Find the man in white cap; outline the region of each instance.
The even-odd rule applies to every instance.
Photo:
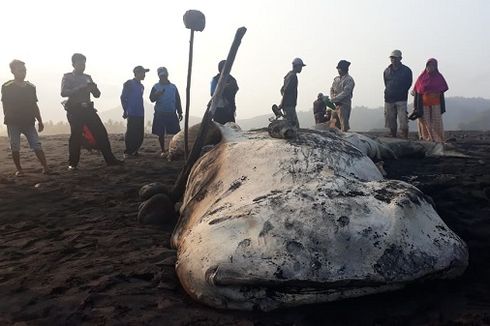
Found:
[[[401,63],[402,55],[401,50],[393,50],[390,56],[391,63],[385,70],[383,75],[385,87],[384,95],[385,103],[384,109],[385,119],[385,127],[389,129],[391,137],[396,137],[398,128],[397,123],[397,117],[402,138],[408,138],[408,121],[407,104],[408,92],[412,83],[412,71],[406,66]]]
[[[159,78],[159,82],[152,87],[150,94],[150,101],[155,104],[155,109],[152,129],[152,133],[158,136],[161,149],[161,156],[164,157],[167,155],[166,136],[170,136],[175,134],[180,131],[180,127],[179,123],[182,119],[182,109],[180,96],[176,86],[170,82],[168,78],[169,74],[167,69],[165,67],[161,67],[157,69],[157,71]]]
[[[306,66],[300,58],[295,58],[292,63],[292,69],[284,78],[284,83],[280,91],[282,96],[281,102],[279,108],[283,110],[285,114],[286,118],[294,127],[299,128],[299,122],[297,116],[296,110],[297,100],[297,91],[298,81],[297,74],[301,72],[303,67]]]

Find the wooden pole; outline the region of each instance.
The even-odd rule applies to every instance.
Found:
[[[226,79],[229,75],[242,39],[247,29],[244,27],[240,27],[236,32],[233,42],[229,51],[227,59],[211,101],[211,105],[206,110],[203,117],[196,141],[186,162],[178,177],[178,178],[172,190],[171,196],[174,201],[178,201],[183,196],[188,177],[193,166],[199,157],[203,146],[203,143],[213,117],[217,104],[217,99],[221,97],[225,84]]]
[[[184,128],[184,154],[185,162],[187,162],[189,153],[188,142],[189,115],[190,105],[190,96],[191,80],[192,70],[193,52],[194,34],[194,30],[191,29],[191,32],[189,44],[189,51],[188,72],[187,77],[186,96],[186,100]]]

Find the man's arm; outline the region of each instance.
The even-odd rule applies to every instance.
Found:
[[[37,103],[34,104],[35,108],[35,117],[38,122],[38,131],[41,132],[44,130],[44,126],[40,112],[40,110],[37,104]]]
[[[152,103],[153,103],[158,99],[159,95],[157,97],[157,92],[155,86],[153,86],[150,92],[150,94],[149,98]]]
[[[129,88],[129,81],[128,81],[123,84],[123,89],[120,98],[121,103],[123,110],[123,118],[125,118],[127,117],[128,105],[128,98],[130,89]]]
[[[82,89],[82,87],[77,87],[79,88],[74,87],[69,74],[65,74],[63,77],[61,85],[61,96],[64,97],[71,97]]]
[[[176,110],[178,114],[179,118],[179,120],[182,120],[183,116],[182,113],[182,109],[180,96],[177,88],[176,87],[175,97],[176,95],[175,101],[176,99]]]
[[[218,81],[219,79],[219,75],[214,77],[213,78],[210,85],[210,94],[212,97],[214,93],[217,86]]]
[[[352,79],[350,78],[346,80],[345,79],[344,85],[341,91],[341,92],[331,99],[332,102],[337,103],[341,102],[351,96],[354,87],[354,83]]]
[[[404,86],[408,93],[408,91],[410,88],[412,84],[413,80],[412,72],[407,66],[407,70],[405,80],[405,84]]]
[[[286,99],[290,96],[291,90],[295,87],[297,87],[297,84],[293,81],[296,76],[296,75],[292,73],[288,73],[284,80],[284,84],[282,88],[281,87],[282,97],[281,102],[279,107],[282,108],[284,104],[285,99]]]
[[[92,82],[87,85],[88,86],[90,91],[95,98],[99,98],[101,94],[100,90],[98,89],[97,84],[93,82],[92,78],[89,75],[89,77]]]

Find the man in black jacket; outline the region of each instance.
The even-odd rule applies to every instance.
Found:
[[[281,91],[282,99],[279,108],[283,110],[285,114],[286,118],[294,127],[299,128],[299,123],[296,112],[297,98],[298,90],[297,92],[298,82],[297,74],[301,72],[303,67],[306,66],[300,58],[295,58],[292,63],[292,69],[284,78],[284,83],[280,91]]]
[[[385,117],[385,127],[389,128],[391,137],[396,137],[398,128],[397,123],[397,117],[402,138],[408,138],[408,121],[407,104],[408,92],[412,83],[412,73],[410,69],[401,63],[402,55],[401,50],[393,50],[390,56],[391,63],[385,70],[383,75],[385,87],[384,95],[385,101],[384,111]]]
[[[84,124],[88,127],[93,134],[98,145],[108,166],[115,165],[121,165],[123,162],[115,158],[112,152],[107,132],[90,98],[92,94],[96,98],[100,97],[101,93],[97,86],[93,81],[90,75],[84,73],[86,65],[86,58],[83,54],[75,53],[72,57],[73,72],[64,74],[62,81],[61,92],[61,97],[69,97],[65,104],[65,108],[67,112],[67,116],[71,131],[69,142],[69,170],[76,170],[79,162],[80,156],[81,142]]]

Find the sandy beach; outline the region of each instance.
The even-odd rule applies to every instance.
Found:
[[[157,138],[147,136],[139,157],[127,159],[124,166],[106,167],[100,153],[83,151],[78,171],[67,171],[68,135],[46,136],[40,138],[53,174],[41,175],[41,167],[23,139],[21,157],[26,176],[16,178],[7,138],[0,136],[0,325],[117,324],[198,325],[476,325],[490,324],[490,132],[457,132],[447,133],[449,141],[471,158],[414,158],[385,162],[388,178],[404,180],[415,185],[434,200],[438,212],[447,225],[468,243],[470,254],[470,266],[461,278],[449,281],[434,281],[410,286],[404,290],[338,302],[314,305],[267,313],[216,310],[192,301],[182,289],[174,271],[175,251],[169,245],[170,231],[137,223],[138,189],[149,182],[160,182],[172,186],[182,165],[183,161],[169,162],[160,158]],[[122,157],[124,143],[122,135],[110,135],[115,156]]]

